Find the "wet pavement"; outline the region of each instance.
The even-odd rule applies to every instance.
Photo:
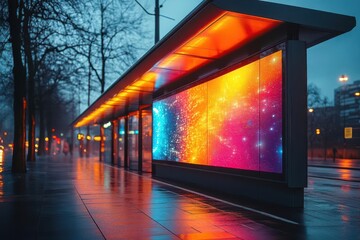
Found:
[[[360,206],[359,202],[360,196],[359,182],[324,178],[317,176],[309,178],[309,186],[306,190],[304,209],[294,209],[260,205],[228,202],[154,180],[148,175],[140,175],[100,163],[95,159],[82,159],[59,156],[52,158],[40,158],[34,163],[28,163],[28,174],[11,174],[10,169],[10,159],[0,161],[0,239],[328,239],[360,239]]]

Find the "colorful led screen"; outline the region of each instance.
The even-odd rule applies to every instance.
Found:
[[[234,70],[214,79],[153,103],[153,159],[172,161],[204,165],[247,170],[277,173],[282,173],[282,51],[280,50]]]

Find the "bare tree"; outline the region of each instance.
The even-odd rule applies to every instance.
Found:
[[[17,2],[19,1],[8,0],[8,11],[9,17],[8,17],[11,41],[12,48],[13,66],[14,88],[14,107],[13,105],[14,113],[14,142],[12,164],[12,172],[26,172],[25,152],[26,150],[25,146],[26,130],[26,74],[25,69],[22,58],[21,49],[22,42],[21,35],[21,24],[23,8],[23,1]]]
[[[135,2],[130,0],[97,0],[87,4],[86,15],[89,12],[94,12],[90,19],[88,18],[83,29],[89,29],[83,36],[88,45],[91,45],[90,51],[90,55],[88,51],[79,51],[87,60],[89,65],[100,85],[100,92],[103,93],[108,83],[108,75],[114,80],[130,66],[146,48],[146,33],[143,28],[143,17],[140,11],[136,11]],[[85,20],[87,18],[83,15]]]
[[[82,83],[87,73],[88,87],[88,105],[90,100],[93,78],[100,82],[100,92],[103,92],[109,83],[108,78],[114,80],[129,67],[146,48],[144,43],[141,12],[134,11],[134,2],[130,0],[99,0],[87,2],[71,0],[50,0],[46,1],[36,0],[9,1],[0,3],[0,19],[7,19],[6,24],[1,23],[0,28],[7,31],[1,31],[0,38],[0,53],[5,52],[10,55],[13,63],[14,86],[14,124],[15,128],[14,145],[14,160],[22,164],[13,164],[14,171],[24,171],[19,168],[26,169],[23,159],[25,152],[25,105],[28,109],[28,139],[29,145],[28,158],[29,162],[35,160],[35,136],[36,126],[39,124],[40,146],[44,146],[44,137],[52,122],[44,104],[46,99],[51,99],[55,102],[68,103],[67,94],[59,94],[60,89],[71,92],[72,88],[66,87],[74,85],[85,87]],[[10,54],[7,47],[10,38],[12,50]],[[95,12],[90,17],[88,12]],[[70,78],[63,74],[69,74]],[[38,118],[40,124],[36,123]]]
[[[336,146],[336,110],[333,105],[332,107],[330,102],[326,96],[322,96],[319,88],[314,84],[308,84],[308,104],[309,108],[308,117],[308,135],[310,154],[311,159],[314,155],[314,148],[320,149],[323,148],[322,154],[326,160],[327,154],[327,150],[330,145]]]
[[[37,73],[40,67],[44,66],[41,62],[45,61],[49,54],[56,52],[64,52],[79,45],[73,39],[72,34],[76,25],[73,20],[72,14],[77,6],[76,2],[71,0],[64,1],[52,0],[47,1],[35,0],[25,0],[24,7],[24,16],[22,26],[24,56],[26,60],[28,89],[28,140],[29,144],[28,155],[28,161],[35,161],[35,140],[36,118],[36,98],[35,85],[41,88],[41,84],[37,84],[36,80],[40,79]]]

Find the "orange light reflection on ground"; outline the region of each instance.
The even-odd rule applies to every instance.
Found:
[[[345,168],[351,168],[353,164],[352,165],[352,160],[348,159],[345,159],[339,162],[340,167]]]
[[[342,191],[345,192],[349,192],[351,190],[351,186],[349,185],[342,185],[341,188]]]
[[[340,177],[342,180],[349,180],[347,181],[351,180],[351,171],[347,169],[339,169]]]
[[[342,215],[341,218],[344,222],[348,222],[349,220],[349,216],[346,215]]]
[[[4,152],[1,148],[0,151],[0,164],[4,163],[3,162],[4,156]]]
[[[3,196],[4,194],[3,190],[4,184],[2,173],[4,172],[4,161],[5,157],[4,154],[5,154],[3,149],[0,149],[0,196]]]

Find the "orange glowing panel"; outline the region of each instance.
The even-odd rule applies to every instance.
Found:
[[[209,58],[217,58],[234,49],[244,45],[254,39],[258,37],[281,23],[278,21],[236,13],[231,13],[227,12],[210,24],[200,33],[189,41],[177,51],[178,53],[187,54],[194,56],[199,56]]]
[[[192,70],[198,66],[202,65],[208,61],[207,59],[195,57],[187,55],[183,55],[174,53],[170,55],[161,62],[155,67],[160,68],[181,71],[188,71]]]
[[[215,59],[217,59],[234,50],[241,47],[279,25],[282,22],[274,20],[250,16],[237,13],[223,12],[221,14],[202,29],[193,37],[159,62],[152,70],[153,72],[156,68],[160,68],[159,76],[164,75],[161,70],[174,70],[179,71],[178,74],[173,74],[164,78],[164,76],[159,78],[156,83],[156,88],[157,88],[174,81],[184,75],[206,64]]]

